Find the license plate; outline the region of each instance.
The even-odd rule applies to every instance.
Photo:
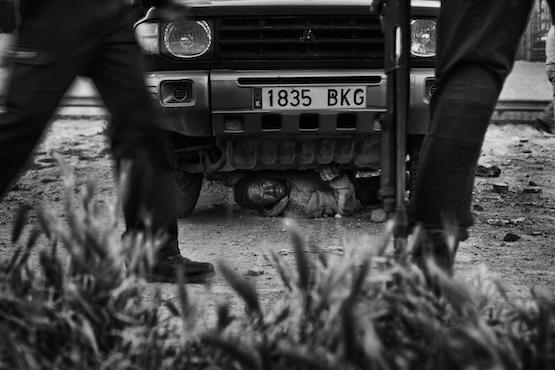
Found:
[[[254,107],[258,109],[275,110],[317,110],[366,108],[366,86],[351,86],[343,87],[337,86],[335,87],[278,87],[254,89]]]

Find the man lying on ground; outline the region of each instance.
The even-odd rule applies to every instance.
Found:
[[[352,215],[359,206],[355,194],[355,187],[348,176],[335,167],[326,167],[316,171],[293,171],[284,173],[280,176],[269,174],[259,174],[233,175],[227,179],[226,183],[233,187],[235,201],[242,207],[256,210],[263,216],[282,216],[304,218],[312,218],[334,216]]]

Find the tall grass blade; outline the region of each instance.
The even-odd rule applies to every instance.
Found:
[[[270,251],[271,254],[274,268],[275,268],[285,288],[290,291],[292,290],[292,278],[291,273],[286,267],[283,263],[280,257],[273,251]]]
[[[315,354],[308,353],[306,350],[302,350],[290,348],[281,348],[277,350],[277,355],[285,359],[289,363],[294,366],[295,369],[299,367],[311,370],[337,370],[343,368],[338,364],[333,365],[322,359],[322,356]]]
[[[217,308],[217,331],[219,332],[223,332],[233,321],[233,317],[231,316],[229,304],[227,303],[223,303],[225,304],[219,304]]]
[[[311,269],[311,265],[306,255],[306,251],[305,242],[301,235],[300,231],[296,227],[291,229],[291,238],[297,266],[298,278],[298,285],[302,292],[306,294],[309,290],[310,279]]]
[[[250,282],[242,277],[229,267],[223,263],[219,263],[219,268],[223,276],[228,283],[237,293],[244,301],[246,305],[248,312],[254,314],[260,318],[262,318],[262,313],[259,301],[257,292],[253,287]]]
[[[34,227],[30,234],[23,253],[16,264],[12,267],[19,270],[28,260],[30,256],[31,252],[31,250],[35,247],[37,240],[41,234],[41,231],[35,228]]]
[[[64,284],[65,274],[62,266],[60,262],[57,258],[54,258],[46,251],[43,250],[39,252],[39,262],[45,277],[45,283],[49,286],[54,288],[56,292],[60,292],[64,290]]]
[[[354,273],[352,286],[350,294],[350,299],[354,301],[357,296],[361,294],[364,288],[364,284],[370,270],[370,259],[365,258],[363,262]]]
[[[11,257],[9,262],[8,263],[5,268],[5,273],[8,274],[13,270],[14,266],[19,265],[18,260],[19,262],[19,258],[22,252],[22,250],[21,248],[17,248],[14,253]]]
[[[356,320],[353,314],[352,307],[354,302],[350,299],[348,299],[343,302],[341,309],[342,327],[342,341],[344,354],[344,358],[355,363],[360,355],[359,354],[359,347],[357,342],[357,338],[356,327],[357,327]]]
[[[177,278],[177,284],[176,288],[181,310],[183,322],[188,324],[190,323],[191,315],[193,311],[190,303],[183,269],[179,268],[176,272]]]
[[[15,370],[34,370],[28,362],[25,356],[25,351],[22,351],[16,344],[13,338],[12,334],[4,324],[0,322],[0,335],[3,339],[3,345],[0,345],[0,349],[4,348],[5,352],[9,357],[12,361],[15,366]]]
[[[20,237],[24,227],[27,220],[27,215],[31,208],[29,205],[25,204],[20,206],[16,213],[14,222],[11,235],[11,241],[13,245],[18,241]]]
[[[253,370],[262,370],[262,363],[260,359],[254,351],[248,347],[241,347],[236,340],[226,339],[218,335],[206,334],[202,338],[203,341],[221,350],[242,364],[248,369]]]

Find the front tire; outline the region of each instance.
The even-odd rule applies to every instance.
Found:
[[[186,218],[190,216],[198,200],[202,186],[203,178],[203,173],[194,173],[194,174],[182,171],[174,171],[174,175],[177,183],[177,193],[176,197],[177,203],[177,218]]]
[[[373,177],[359,178],[354,178],[352,182],[353,182],[355,189],[355,193],[357,198],[360,202],[362,206],[377,206],[383,204],[379,196],[380,184],[380,176],[371,176]]]

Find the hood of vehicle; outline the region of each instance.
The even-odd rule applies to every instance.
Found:
[[[278,14],[288,15],[295,14],[360,14],[360,11],[369,12],[370,0],[177,0],[182,4],[189,7],[194,14],[201,15],[218,15],[227,14],[231,15]],[[439,1],[435,0],[412,0],[411,3],[413,10],[436,13],[439,8]]]
[[[355,5],[364,6],[369,6],[370,2],[369,0],[177,0],[181,3],[193,7],[199,7],[208,6],[212,7],[219,6],[304,6],[308,5],[313,6],[329,6],[336,5],[351,6]],[[439,0],[413,0],[411,5],[421,7],[439,7]]]

